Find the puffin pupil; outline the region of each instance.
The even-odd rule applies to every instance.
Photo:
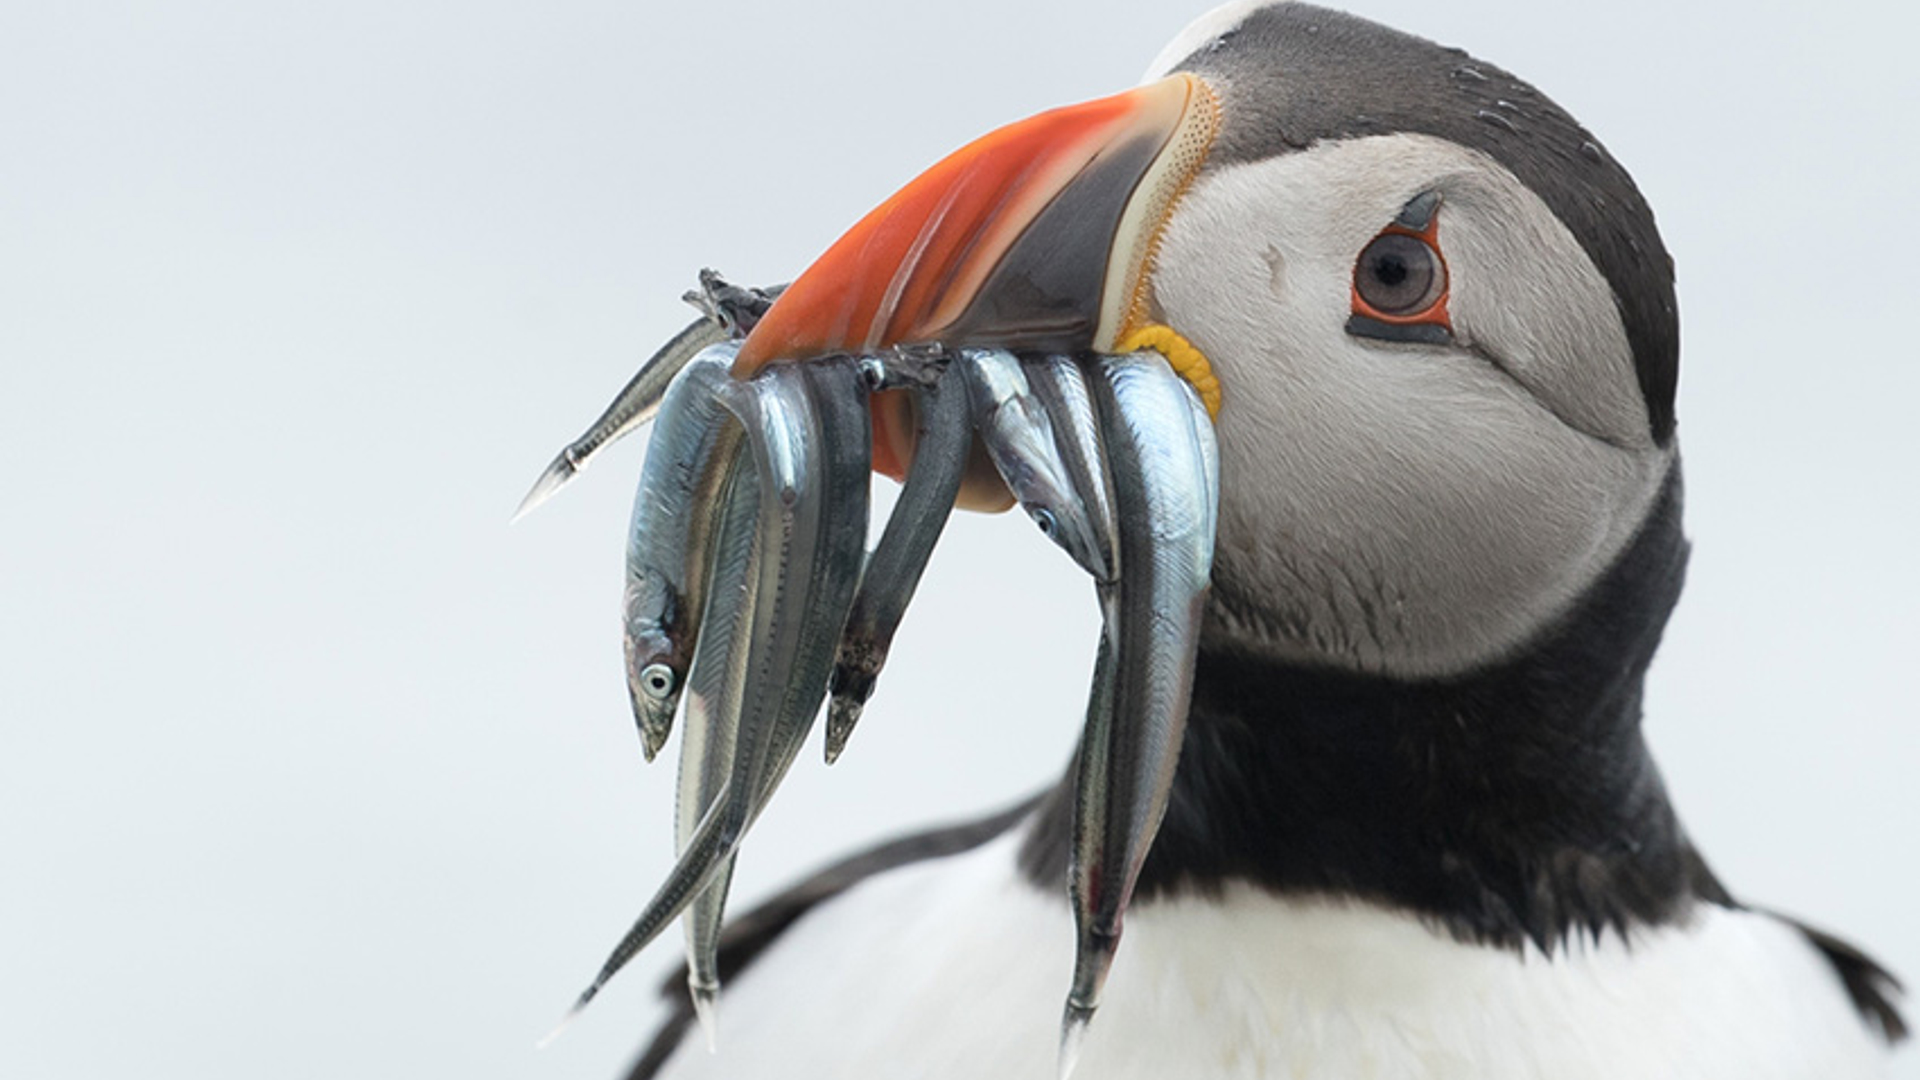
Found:
[[[1410,315],[1425,309],[1437,301],[1445,286],[1444,271],[1433,248],[1418,237],[1390,232],[1379,235],[1363,250],[1357,264],[1355,286],[1362,299],[1379,313],[1390,315]]]

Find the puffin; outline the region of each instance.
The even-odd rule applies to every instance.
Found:
[[[1186,731],[1166,812],[1142,869],[1099,1017],[1078,1047],[1076,1075],[1097,1080],[1379,1078],[1847,1078],[1880,1076],[1905,1029],[1895,978],[1844,940],[1740,900],[1718,880],[1678,819],[1641,731],[1644,683],[1688,564],[1675,410],[1679,339],[1673,268],[1647,204],[1620,163],[1568,113],[1524,81],[1467,53],[1305,2],[1238,0],[1201,17],[1167,45],[1135,90],[1041,114],[969,143],[876,209],[787,288],[742,347],[748,364],[935,336],[955,344],[1090,353],[1156,347],[1207,398],[1219,450],[1219,525]],[[628,1080],[1052,1077],[1073,926],[1067,896],[1072,768],[1059,786],[981,820],[897,839],[837,863],[734,920],[722,940],[727,1040],[711,1053],[677,975],[664,986],[671,1008]],[[877,460],[902,421],[875,412]]]

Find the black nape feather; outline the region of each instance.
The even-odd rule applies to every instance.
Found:
[[[1469,674],[1422,681],[1307,667],[1204,649],[1195,676],[1193,709],[1169,809],[1139,881],[1139,898],[1245,880],[1278,892],[1356,898],[1411,911],[1465,941],[1512,948],[1530,943],[1550,954],[1570,938],[1682,920],[1695,902],[1730,903],[1683,833],[1640,732],[1643,679],[1683,581],[1687,547],[1680,525],[1682,492],[1677,464],[1646,522],[1615,564],[1576,604],[1516,654]],[[1028,877],[1043,888],[1061,879],[1068,853],[1071,801],[1058,793],[1046,803],[1022,853]]]
[[[1135,902],[1184,891],[1211,893],[1236,880],[1286,894],[1354,898],[1411,912],[1462,941],[1552,954],[1572,939],[1680,922],[1699,904],[1741,908],[1685,837],[1640,732],[1644,677],[1683,582],[1688,547],[1681,528],[1682,487],[1677,463],[1647,520],[1615,565],[1570,609],[1516,655],[1465,676],[1419,681],[1300,668],[1237,656],[1203,653],[1196,673],[1193,711],[1168,813],[1140,878]],[[1894,1003],[1899,982],[1855,947],[1796,922],[1827,958],[1866,1022],[1893,1043],[1909,1030]],[[1071,796],[1063,784],[1045,798],[1021,852],[1022,868],[1037,888],[1058,889],[1069,855]]]
[[[1774,913],[1804,933],[1832,965],[1855,1007],[1866,1020],[1890,1045],[1902,1042],[1909,1036],[1910,1030],[1893,999],[1904,995],[1904,988],[1897,978],[1853,945],[1798,920]]]

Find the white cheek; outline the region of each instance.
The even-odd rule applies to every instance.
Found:
[[[1463,342],[1492,342],[1502,366],[1569,425],[1589,435],[1619,445],[1651,450],[1651,424],[1638,390],[1630,348],[1618,329],[1619,314],[1610,289],[1562,225],[1515,186],[1483,182],[1460,185],[1445,221],[1444,243],[1455,270],[1454,325]],[[1566,362],[1568,343],[1581,343],[1580,363]]]
[[[1161,315],[1208,354],[1221,381],[1222,514],[1212,632],[1216,640],[1298,659],[1412,675],[1450,674],[1485,662],[1512,648],[1561,610],[1615,558],[1657,493],[1670,456],[1649,447],[1621,447],[1573,426],[1535,390],[1598,383],[1601,393],[1638,393],[1599,348],[1598,375],[1581,369],[1597,351],[1568,345],[1593,329],[1549,327],[1526,341],[1529,384],[1464,349],[1392,345],[1347,335],[1353,258],[1424,181],[1485,168],[1481,158],[1437,140],[1400,136],[1347,142],[1223,170],[1194,185],[1166,232],[1153,284]],[[1468,217],[1466,207],[1452,207],[1442,232]],[[1504,327],[1489,315],[1490,343]]]

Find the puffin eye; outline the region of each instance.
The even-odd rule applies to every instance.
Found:
[[[1438,300],[1446,285],[1446,272],[1436,252],[1421,239],[1400,232],[1386,232],[1375,238],[1361,253],[1355,269],[1354,287],[1360,298],[1378,314],[1403,317],[1417,314],[1431,307]]]
[[[1410,202],[1398,218],[1363,248],[1355,262],[1352,287],[1352,310],[1346,328],[1350,334],[1391,341],[1448,344],[1454,339],[1447,307],[1449,276],[1437,242],[1439,193],[1430,191]]]

